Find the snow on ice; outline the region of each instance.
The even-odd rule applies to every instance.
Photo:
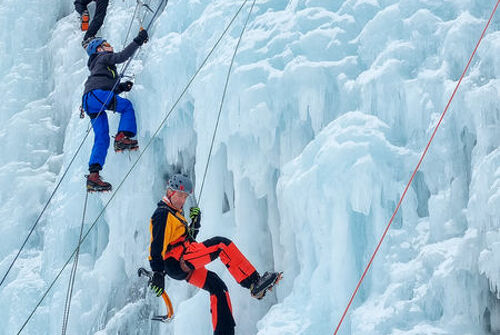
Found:
[[[201,240],[218,234],[233,239],[260,271],[283,270],[286,278],[262,301],[256,301],[233,280],[221,264],[210,265],[229,286],[239,335],[332,334],[356,285],[451,94],[494,6],[493,1],[465,0],[258,0],[236,58],[200,206],[203,213]],[[367,277],[339,334],[500,334],[500,79],[500,20],[497,14]],[[157,324],[149,318],[165,310],[161,301],[148,292],[144,279],[137,277],[136,268],[147,265],[149,218],[165,188],[165,176],[179,170],[192,176],[199,191],[230,59],[252,2],[248,2],[224,39],[82,246],[68,329],[68,334],[212,334],[208,293],[169,279],[166,286],[177,315],[170,325]],[[0,162],[0,275],[4,274],[87,131],[89,120],[78,118],[82,89],[88,72],[77,17],[71,2],[33,0],[0,2],[0,136],[3,146]],[[129,70],[136,83],[128,95],[137,110],[140,144],[144,147],[243,1],[171,0]],[[0,288],[0,334],[15,334],[77,244],[84,197],[84,180],[93,134],[90,135],[5,283]],[[67,269],[23,332],[27,334],[54,334],[60,330],[69,273]],[[117,49],[122,48],[136,0],[112,1],[101,34]],[[102,175],[116,187],[140,153],[116,154],[110,150]],[[111,196],[92,194],[85,229],[89,227]],[[117,130],[118,117],[109,112],[111,135]],[[140,25],[135,20],[132,35]]]

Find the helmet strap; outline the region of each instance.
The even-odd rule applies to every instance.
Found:
[[[171,197],[177,192],[171,189],[170,189],[172,193],[170,194],[172,195],[168,196],[168,193],[162,198],[163,202],[164,202],[171,207],[177,210],[181,210],[180,209],[174,206],[171,200]]]
[[[162,201],[169,205],[173,204],[172,203],[170,197],[169,198],[166,194],[164,197],[163,195]]]

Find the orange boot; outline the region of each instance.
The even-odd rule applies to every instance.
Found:
[[[81,18],[81,30],[83,31],[87,31],[89,27],[89,23],[90,19],[89,12],[86,10],[82,13]]]

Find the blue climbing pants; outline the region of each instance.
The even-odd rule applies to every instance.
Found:
[[[137,129],[135,114],[132,104],[128,99],[122,98],[110,91],[97,89],[88,93],[83,96],[83,107],[91,119],[95,137],[91,155],[89,162],[89,169],[93,172],[92,170],[101,170],[104,165],[110,142],[108,118],[105,109],[112,110],[121,114],[118,130],[118,132],[124,132],[128,137],[132,137],[136,135]],[[106,107],[102,108],[104,103],[106,103]]]

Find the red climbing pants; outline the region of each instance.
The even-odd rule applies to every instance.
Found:
[[[172,249],[169,253],[165,255],[165,269],[168,275],[175,279],[186,279],[190,284],[208,291],[210,295],[211,312],[214,335],[234,335],[235,322],[232,313],[230,297],[226,286],[216,273],[207,270],[204,266],[218,258],[225,265],[230,273],[239,284],[246,288],[250,288],[250,286],[258,277],[258,273],[252,265],[244,256],[232,241],[226,238],[220,237],[215,237],[200,243],[186,241],[182,244]]]

